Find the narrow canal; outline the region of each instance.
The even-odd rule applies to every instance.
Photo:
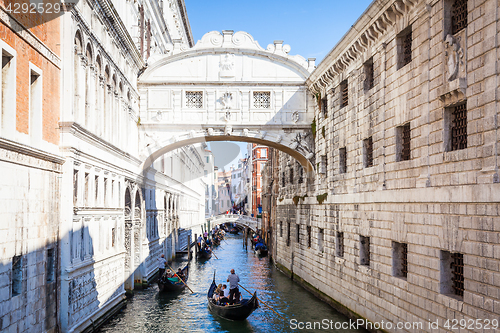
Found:
[[[175,294],[159,294],[156,282],[145,290],[135,292],[134,297],[129,300],[127,306],[101,328],[99,332],[143,332],[288,332],[311,332],[315,331],[336,332],[362,332],[358,330],[342,329],[335,329],[334,322],[348,322],[348,320],[330,307],[317,299],[274,267],[267,258],[258,258],[249,247],[247,251],[242,247],[243,241],[241,236],[227,235],[225,240],[214,252],[218,259],[214,256],[208,261],[191,260],[188,284],[194,292],[193,294],[187,289]],[[251,291],[256,290],[258,297],[287,319],[284,321],[262,304],[247,320],[240,322],[228,321],[211,314],[207,306],[207,292],[216,271],[216,283],[225,283],[232,267],[241,278],[241,285]],[[298,322],[320,322],[326,319],[329,328],[311,330],[298,328]],[[172,268],[184,267],[188,260],[180,260],[173,263]],[[249,297],[248,293],[240,289],[244,296]]]

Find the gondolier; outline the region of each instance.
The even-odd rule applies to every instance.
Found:
[[[164,254],[161,254],[160,258],[158,258],[158,265],[159,273],[159,277],[160,279],[163,275],[165,271],[165,266],[167,261],[166,260]]]
[[[239,300],[240,298],[239,290],[238,288],[238,284],[240,281],[239,275],[235,274],[235,269],[231,269],[231,274],[228,276],[227,281],[230,285],[229,286],[229,302],[232,306],[234,299]]]

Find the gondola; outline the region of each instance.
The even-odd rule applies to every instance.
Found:
[[[210,259],[212,255],[212,251],[209,249],[199,249],[197,253],[197,258],[200,259]]]
[[[262,243],[257,243],[255,246],[255,253],[259,256],[266,256],[268,253],[268,249],[266,245]]]
[[[233,228],[229,230],[229,233],[237,235],[239,232],[240,231],[236,228]]]
[[[167,278],[165,274],[164,276],[159,278],[158,283],[159,291],[162,292],[180,291],[184,289],[186,286],[186,284],[176,278]],[[188,277],[189,272],[188,265],[186,265],[182,270],[182,271],[184,275],[184,281],[186,281]]]
[[[208,303],[208,307],[211,312],[225,319],[238,321],[245,320],[253,311],[259,307],[256,291],[253,295],[250,299],[244,299],[239,303],[231,305],[221,306],[217,305],[212,298],[214,292],[216,288],[215,277],[207,294]]]

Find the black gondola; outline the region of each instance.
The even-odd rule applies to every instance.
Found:
[[[225,319],[238,321],[239,320],[245,320],[253,311],[259,307],[256,291],[253,295],[250,299],[244,299],[240,302],[232,305],[220,306],[216,304],[212,297],[216,287],[215,278],[211,285],[207,295],[208,303],[208,307],[211,312]]]
[[[198,250],[197,254],[197,258],[200,259],[210,259],[212,255],[212,251],[209,249],[206,248]]]
[[[267,247],[265,247],[255,250],[256,254],[259,256],[266,256],[268,254],[268,250]]]
[[[177,279],[176,283],[173,277],[171,281],[165,274],[163,277],[159,278],[158,283],[159,291],[162,292],[180,291],[184,289],[187,285]],[[184,281],[186,281],[188,277],[189,272],[188,265],[186,265],[182,270],[182,272],[184,276]]]
[[[229,233],[237,235],[239,232],[240,231],[236,228],[233,228],[229,230]]]

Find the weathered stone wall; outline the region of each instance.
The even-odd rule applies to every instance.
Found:
[[[308,81],[311,91],[328,104],[325,111],[319,104],[316,110],[316,174],[310,190],[288,176],[293,168],[295,176],[298,168],[282,153],[275,230],[277,250],[276,261],[316,291],[331,298],[333,303],[373,322],[422,322],[423,329],[387,331],[431,331],[426,323],[439,321],[439,331],[446,331],[446,320],[498,320],[500,284],[499,275],[500,260],[499,217],[500,187],[498,175],[498,79],[498,33],[500,29],[498,1],[467,1],[467,27],[451,34],[449,20],[453,1],[411,2],[380,1],[370,8],[312,74]],[[451,150],[451,110],[462,103],[466,105],[466,148]],[[464,296],[456,295],[451,278],[449,255],[463,255]],[[401,66],[402,34],[412,31],[411,62]],[[401,126],[410,125],[410,159],[401,159]],[[406,277],[400,275],[401,245],[406,243],[408,272]],[[368,166],[365,140],[371,137],[373,144],[373,166]],[[373,87],[367,89],[367,64],[373,58]],[[341,147],[346,149],[346,171],[341,166]],[[343,101],[343,84],[347,81],[348,104]],[[343,233],[343,256],[339,252],[339,233]],[[307,193],[308,197],[299,199],[295,206],[294,199]],[[289,221],[291,226],[289,246],[287,240]],[[309,229],[312,243],[308,247]],[[283,222],[283,237],[279,230]],[[297,243],[297,224],[300,235]]]
[[[58,196],[60,184],[59,180],[62,160],[48,154],[42,160],[43,152],[2,140],[0,151],[0,190],[0,232],[2,236],[0,243],[1,260],[0,265],[0,331],[43,331],[52,332],[56,330],[57,308],[57,276],[59,244],[58,235],[59,207]],[[49,269],[49,250],[52,256],[51,266]],[[13,282],[15,278],[19,284]],[[19,260],[19,265],[14,264]]]

